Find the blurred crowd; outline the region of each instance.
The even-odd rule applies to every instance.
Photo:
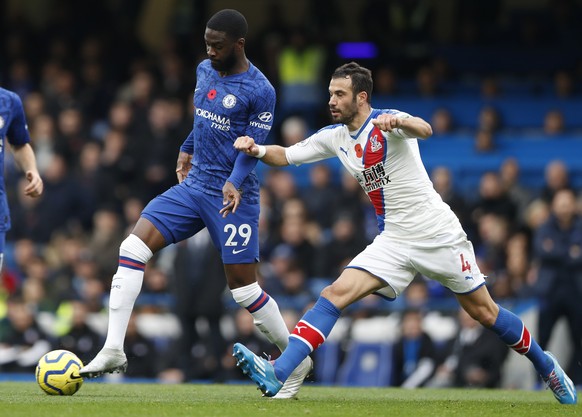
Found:
[[[138,15],[140,2],[114,2],[115,11],[95,0],[90,7],[68,1],[52,22],[39,30],[18,14],[0,25],[1,45],[0,85],[18,93],[22,99],[46,192],[36,201],[21,195],[23,178],[7,153],[6,182],[12,217],[0,285],[0,372],[32,372],[40,355],[54,347],[73,350],[85,363],[97,353],[106,331],[109,285],[118,263],[118,247],[150,199],[177,182],[174,170],[179,147],[192,128],[194,69],[204,53],[202,34],[205,17],[190,16],[193,27],[168,37],[154,55],[138,41],[128,23]],[[582,336],[582,254],[582,193],[572,187],[567,166],[560,161],[547,161],[543,187],[533,189],[522,186],[518,159],[508,157],[497,171],[483,172],[475,199],[457,191],[450,170],[444,165],[429,173],[437,191],[458,215],[469,236],[494,298],[502,303],[534,299],[539,303],[538,342],[545,347],[560,316],[568,320],[572,350],[570,374],[575,383],[582,383],[580,367]],[[256,332],[250,314],[229,303],[220,260],[207,235],[203,233],[163,250],[149,262],[126,341],[130,376],[180,382],[196,379],[223,381],[242,378],[230,354],[233,341],[240,341],[252,350],[276,356],[279,352]],[[262,287],[278,302],[291,329],[319,292],[377,233],[376,215],[358,183],[346,174],[336,178],[327,164],[315,164],[303,179],[286,170],[266,170],[262,178],[260,227],[261,255],[259,278]],[[345,313],[347,332],[357,321],[379,316],[394,316],[403,322],[391,361],[396,369],[387,383],[406,386],[497,386],[506,351],[502,345],[485,350],[484,358],[464,347],[481,337],[481,330],[465,331],[472,323],[459,315],[452,293],[419,275],[403,297],[392,304],[370,295]],[[340,22],[316,7],[310,16],[322,33],[307,32],[286,24],[272,1],[273,20],[248,41],[248,56],[275,84],[278,95],[277,121],[269,140],[291,146],[328,122],[325,105],[327,73],[343,59],[330,53]],[[390,62],[370,61],[378,94],[389,98],[403,91],[440,97],[457,74],[444,71],[440,57],[424,61],[399,59]],[[391,19],[415,11],[417,19],[395,21],[390,35],[377,33],[380,23],[366,24],[366,37],[387,49],[400,41],[427,45],[431,32],[429,1],[392,1]],[[581,12],[575,1],[552,1],[554,14],[542,23],[560,31],[538,33],[540,21],[529,15],[505,39],[524,44],[552,36],[559,41],[581,30],[574,19]],[[460,44],[495,44],[500,34],[486,23],[496,21],[492,13],[478,14],[480,8],[491,13],[497,1],[486,7],[459,2],[460,22],[452,37]],[[534,77],[533,93],[540,80],[558,93],[581,97],[582,67],[571,67]],[[436,309],[456,324],[441,344],[430,339],[446,336],[423,332],[422,317]],[[488,149],[499,119],[495,113],[482,112],[479,129],[474,131],[478,148]],[[436,134],[456,130],[447,115],[439,110],[431,121]],[[500,90],[499,78],[483,75],[478,80],[483,98]],[[560,129],[559,114],[531,128]],[[193,1],[199,12],[209,9],[209,2]],[[114,11],[121,17],[100,28],[95,22],[107,22]],[[427,346],[414,342],[412,351],[406,341],[420,337]],[[380,7],[383,2],[367,1],[366,7]]]

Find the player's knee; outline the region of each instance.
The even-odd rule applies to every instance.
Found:
[[[474,307],[467,309],[467,313],[475,320],[487,328],[492,327],[495,323],[497,317],[498,311],[487,306],[474,306]]]
[[[128,257],[141,262],[146,263],[150,260],[153,255],[153,253],[150,249],[140,238],[133,234],[131,234],[121,243],[119,252],[120,256]]]
[[[341,310],[351,303],[351,299],[350,294],[343,290],[341,286],[337,285],[335,283],[326,287],[321,291],[320,295],[328,300],[337,307]]]

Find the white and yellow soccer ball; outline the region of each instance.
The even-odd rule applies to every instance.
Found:
[[[36,379],[41,389],[49,395],[73,395],[79,390],[83,382],[83,378],[79,375],[79,371],[83,366],[81,360],[72,352],[65,350],[54,350],[47,353],[40,359],[36,368]]]

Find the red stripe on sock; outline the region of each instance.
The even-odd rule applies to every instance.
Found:
[[[310,324],[302,320],[298,322],[291,334],[301,339],[309,345],[312,351],[318,348],[325,340],[325,338],[321,332]]]
[[[531,336],[528,330],[524,324],[521,337],[519,341],[512,345],[509,346],[518,353],[524,355],[528,353],[530,349],[531,345]]]

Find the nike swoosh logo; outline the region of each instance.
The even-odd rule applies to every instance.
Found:
[[[249,248],[245,248],[245,249],[238,250],[234,249],[232,251],[233,254],[237,254],[242,252],[248,249]]]

